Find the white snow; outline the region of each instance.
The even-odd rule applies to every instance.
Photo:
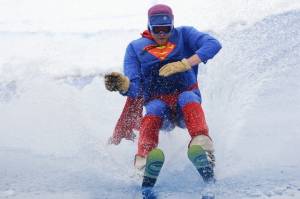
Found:
[[[133,160],[136,148],[136,142],[124,141],[118,146],[110,146],[106,143],[117,120],[125,99],[116,93],[111,93],[105,90],[102,76],[105,72],[122,70],[122,62],[126,45],[146,28],[146,12],[150,5],[161,2],[171,5],[174,11],[176,25],[192,25],[203,31],[209,31],[223,43],[223,50],[206,65],[201,65],[199,80],[204,102],[203,103],[212,136],[215,142],[217,162],[216,170],[218,179],[217,194],[218,198],[300,199],[300,164],[298,143],[300,143],[300,104],[300,71],[299,67],[300,37],[300,2],[296,0],[276,0],[262,1],[258,0],[212,1],[143,1],[135,0],[127,1],[71,0],[0,0],[0,185],[0,198],[16,199],[37,198],[49,199],[56,198],[74,199],[123,198],[139,198],[139,181],[133,177]],[[186,130],[176,129],[173,133],[160,135],[160,146],[166,153],[166,162],[157,184],[157,190],[163,198],[200,198],[203,183],[188,160],[186,153],[189,137]]]

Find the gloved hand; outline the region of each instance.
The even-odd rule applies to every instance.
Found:
[[[128,77],[125,76],[120,73],[116,72],[113,72],[109,74],[106,74],[104,78],[105,78],[105,86],[107,90],[112,91],[116,91],[127,92],[129,88],[130,81],[129,81]]]
[[[162,76],[167,77],[176,73],[183,72],[187,71],[187,70],[191,69],[191,66],[187,60],[188,59],[182,59],[181,61],[173,62],[167,64],[162,67],[159,71],[159,75]]]

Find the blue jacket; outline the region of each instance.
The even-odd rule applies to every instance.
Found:
[[[159,48],[153,39],[148,35],[133,41],[127,46],[124,62],[124,72],[130,81],[130,86],[128,92],[122,94],[134,98],[142,95],[146,101],[156,96],[171,94],[175,92],[182,92],[189,89],[189,88],[197,83],[198,65],[193,66],[192,69],[185,72],[175,74],[168,77],[163,77],[159,76],[159,69],[164,65],[171,62],[181,60],[184,58],[188,58],[196,53],[205,64],[210,59],[214,57],[221,48],[221,45],[218,40],[207,34],[199,31],[192,27],[183,26],[174,29],[171,34],[167,47],[164,49]]]

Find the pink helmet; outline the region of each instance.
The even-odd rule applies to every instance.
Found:
[[[148,24],[151,25],[166,25],[173,24],[173,20],[174,18],[172,10],[169,6],[162,4],[158,4],[153,6],[148,10]]]

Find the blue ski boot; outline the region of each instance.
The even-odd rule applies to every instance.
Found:
[[[213,187],[215,182],[214,173],[214,165],[212,161],[209,161],[209,159],[208,155],[204,149],[199,145],[193,145],[189,147],[188,152],[188,156],[190,160],[196,168],[198,172],[202,177],[205,183],[204,191],[202,194],[202,199],[213,199],[215,198],[214,194],[211,190]]]
[[[153,193],[153,188],[159,175],[159,174],[164,162],[164,155],[161,149],[156,148],[149,152],[149,153],[147,157],[144,175],[142,185],[142,191],[143,199],[156,199],[157,197],[155,193],[154,191]]]

